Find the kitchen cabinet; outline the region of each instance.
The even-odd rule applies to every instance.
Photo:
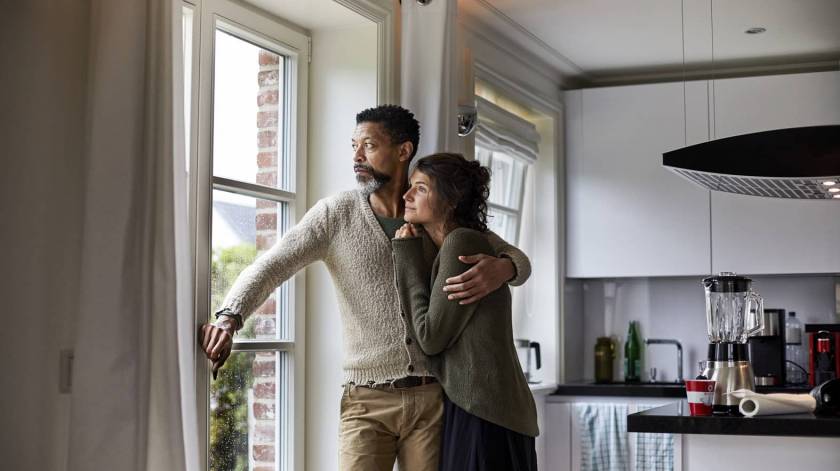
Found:
[[[567,277],[673,276],[706,274],[710,268],[709,192],[686,181],[661,166],[663,152],[707,140],[707,88],[705,82],[682,82],[575,90],[566,93],[567,147]]]
[[[541,468],[553,471],[578,471],[583,468],[584,455],[583,451],[584,435],[592,433],[592,430],[582,430],[575,407],[583,404],[624,407],[629,414],[667,404],[675,399],[632,397],[567,396],[561,395],[552,395],[547,398],[545,409],[546,422],[542,435],[546,443],[545,467]],[[639,446],[646,446],[639,439],[649,440],[648,434],[629,433],[625,431],[628,447],[622,460],[628,464],[627,470],[640,471],[644,469],[652,469],[643,465],[636,467],[636,457]],[[682,438],[676,434],[673,438],[673,471],[682,471],[683,451]]]
[[[545,405],[545,431],[543,432],[547,445],[545,448],[545,468],[554,471],[571,471],[572,467],[571,459],[572,455],[571,434],[572,421],[571,410],[571,404],[567,403],[550,403]]]
[[[793,200],[745,196],[712,191],[712,272],[729,271],[752,274],[797,273],[840,273],[840,200]],[[840,71],[816,73],[714,80],[713,135],[720,138],[775,129],[804,126],[840,124]]]
[[[725,271],[749,274],[818,273],[840,273],[840,201],[790,200],[709,192],[661,167],[663,152],[717,138],[782,128],[840,123],[840,71],[825,72],[687,82],[665,83],[577,90],[566,93],[567,185],[567,277],[597,278],[641,276],[694,276]]]

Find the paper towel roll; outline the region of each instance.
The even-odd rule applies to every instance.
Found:
[[[741,399],[739,406],[739,411],[746,417],[752,417],[758,415],[774,415],[804,413],[812,413],[816,406],[816,400],[809,394],[787,394],[783,393],[769,394],[761,394],[748,390],[741,389],[728,394],[730,394]]]

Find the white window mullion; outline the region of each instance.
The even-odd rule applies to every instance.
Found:
[[[282,341],[249,340],[248,340],[234,340],[233,345],[232,352],[261,352],[278,351],[289,352],[294,351],[294,342]]]
[[[228,179],[222,177],[214,176],[212,185],[214,190],[220,190],[245,196],[285,203],[283,202],[294,203],[296,199],[295,193],[290,192],[251,183]]]

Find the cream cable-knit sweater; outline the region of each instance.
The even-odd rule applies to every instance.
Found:
[[[282,239],[241,273],[230,290],[222,306],[245,318],[264,302],[274,289],[307,265],[320,260],[326,264],[334,283],[342,319],[345,381],[360,384],[384,382],[410,375],[429,375],[426,357],[415,343],[407,343],[406,318],[402,316],[395,278],[391,241],[381,228],[362,191],[353,190],[320,200]],[[515,285],[523,283],[530,276],[530,263],[523,253],[491,233],[488,239],[498,255],[511,257],[518,275],[508,284]]]

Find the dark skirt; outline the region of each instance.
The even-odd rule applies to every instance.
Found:
[[[453,403],[444,395],[444,417],[440,471],[538,471],[534,438],[510,430],[470,414]]]

